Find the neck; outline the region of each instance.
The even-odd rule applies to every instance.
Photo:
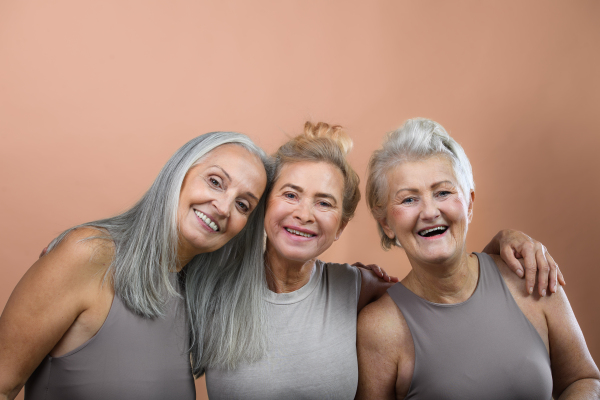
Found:
[[[476,288],[479,276],[479,264],[476,255],[464,253],[457,260],[446,263],[438,264],[425,264],[409,258],[412,268],[411,272],[407,276],[402,282],[411,291],[421,297],[431,302],[443,304],[454,304],[466,301],[472,295]]]
[[[314,265],[315,259],[311,259],[306,261],[297,261],[284,258],[271,248],[267,241],[267,247],[265,255],[265,264],[267,283],[270,290],[276,293],[287,293],[295,291],[306,285],[310,279],[311,273]]]
[[[193,259],[194,255],[188,254],[186,253],[182,247],[181,242],[178,246],[177,257],[177,262],[175,266],[175,272],[179,272]]]

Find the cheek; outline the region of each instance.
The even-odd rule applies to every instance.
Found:
[[[415,209],[406,208],[400,207],[394,207],[388,215],[388,219],[390,226],[395,227],[394,230],[403,229],[411,229],[418,214]],[[400,232],[394,232],[397,234]]]

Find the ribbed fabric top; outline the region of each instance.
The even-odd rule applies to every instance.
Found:
[[[479,280],[476,290],[467,301],[457,304],[438,304],[427,301],[416,295],[400,283],[389,288],[388,292],[401,311],[409,327],[415,347],[415,367],[410,389],[405,399],[427,400],[432,399],[483,399],[490,400],[499,399],[548,400],[552,398],[552,380],[549,356],[544,343],[536,330],[520,309],[506,285],[495,263],[488,254],[477,254],[479,261]]]
[[[187,340],[184,309],[182,300],[174,298],[170,301],[167,314],[164,318],[146,319],[133,313],[125,307],[119,297],[115,295],[110,311],[104,323],[95,336],[79,347],[59,357],[46,356],[25,385],[25,400],[95,400],[118,399],[139,400],[180,399],[195,400],[195,389],[189,354],[186,350]]]
[[[358,380],[356,348],[357,305],[361,284],[361,275],[358,269],[348,265],[327,264],[317,261],[315,271],[307,284],[298,290],[290,293],[269,293],[265,300],[268,304],[269,340],[267,355],[256,363],[242,365],[233,371],[209,369],[205,372],[209,398],[213,400],[326,399],[354,399]]]

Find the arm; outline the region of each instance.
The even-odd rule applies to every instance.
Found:
[[[357,392],[355,399],[396,399],[396,389],[398,378],[398,361],[400,357],[399,351],[403,346],[403,336],[406,336],[401,323],[397,320],[395,311],[392,306],[397,310],[390,297],[386,295],[379,300],[365,307],[359,315],[357,329],[357,351],[359,367],[359,380]]]
[[[557,289],[557,282],[565,286],[565,281],[556,263],[550,255],[544,245],[519,231],[509,230],[502,230],[495,235],[490,242],[482,251],[486,253],[500,255],[509,268],[520,277],[526,276],[526,286],[530,294],[533,292],[537,273],[539,272],[538,283],[538,291],[541,296],[545,296],[548,287],[551,293],[555,293]],[[523,268],[521,264],[517,259],[522,258],[525,266],[525,275],[523,272]]]
[[[579,326],[564,291],[560,287],[556,294],[547,299],[544,303],[544,312],[547,320],[551,365],[554,385],[553,396],[558,399],[583,399],[600,398],[600,373],[590,354]]]
[[[361,288],[358,303],[358,313],[368,304],[378,299],[386,293],[387,289],[395,283],[394,280],[386,281],[380,276],[372,269],[367,269],[360,267],[359,270],[361,274]],[[397,278],[393,279],[397,282]],[[360,263],[356,263],[355,266]]]
[[[92,229],[80,229],[72,233],[54,249],[36,262],[23,277],[12,293],[0,318],[0,399],[13,399],[19,392],[29,377],[46,355],[50,353],[81,313],[88,309],[99,289],[103,274],[97,273],[103,268],[96,263],[94,241],[78,242],[82,238],[87,237]]]

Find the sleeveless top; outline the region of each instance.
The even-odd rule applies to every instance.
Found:
[[[243,364],[234,370],[207,369],[206,382],[208,395],[211,400],[229,400],[242,399],[246,400],[315,399],[354,399],[358,381],[358,370],[356,348],[357,305],[361,286],[361,274],[358,269],[346,264],[326,264],[317,260],[314,273],[307,284],[298,290],[290,293],[269,293],[265,300],[268,304],[269,342],[266,356],[257,362]]]
[[[180,298],[172,298],[169,302],[166,314],[163,318],[146,319],[133,313],[122,303],[119,297],[115,295],[107,318],[95,336],[79,347],[61,356],[55,357],[47,355],[25,384],[25,400],[69,400],[82,399],[91,400],[122,399],[135,400],[168,399],[166,398],[195,400],[195,389],[187,343],[186,321],[183,302]]]
[[[547,400],[552,399],[552,379],[549,356],[544,343],[536,330],[520,309],[506,285],[493,259],[485,253],[477,254],[479,261],[479,280],[475,291],[469,299],[459,304],[442,304],[432,303],[418,296],[399,283],[388,289],[389,294],[401,311],[411,332],[415,350],[415,361],[413,377],[406,399],[520,399],[529,400],[540,399]]]

